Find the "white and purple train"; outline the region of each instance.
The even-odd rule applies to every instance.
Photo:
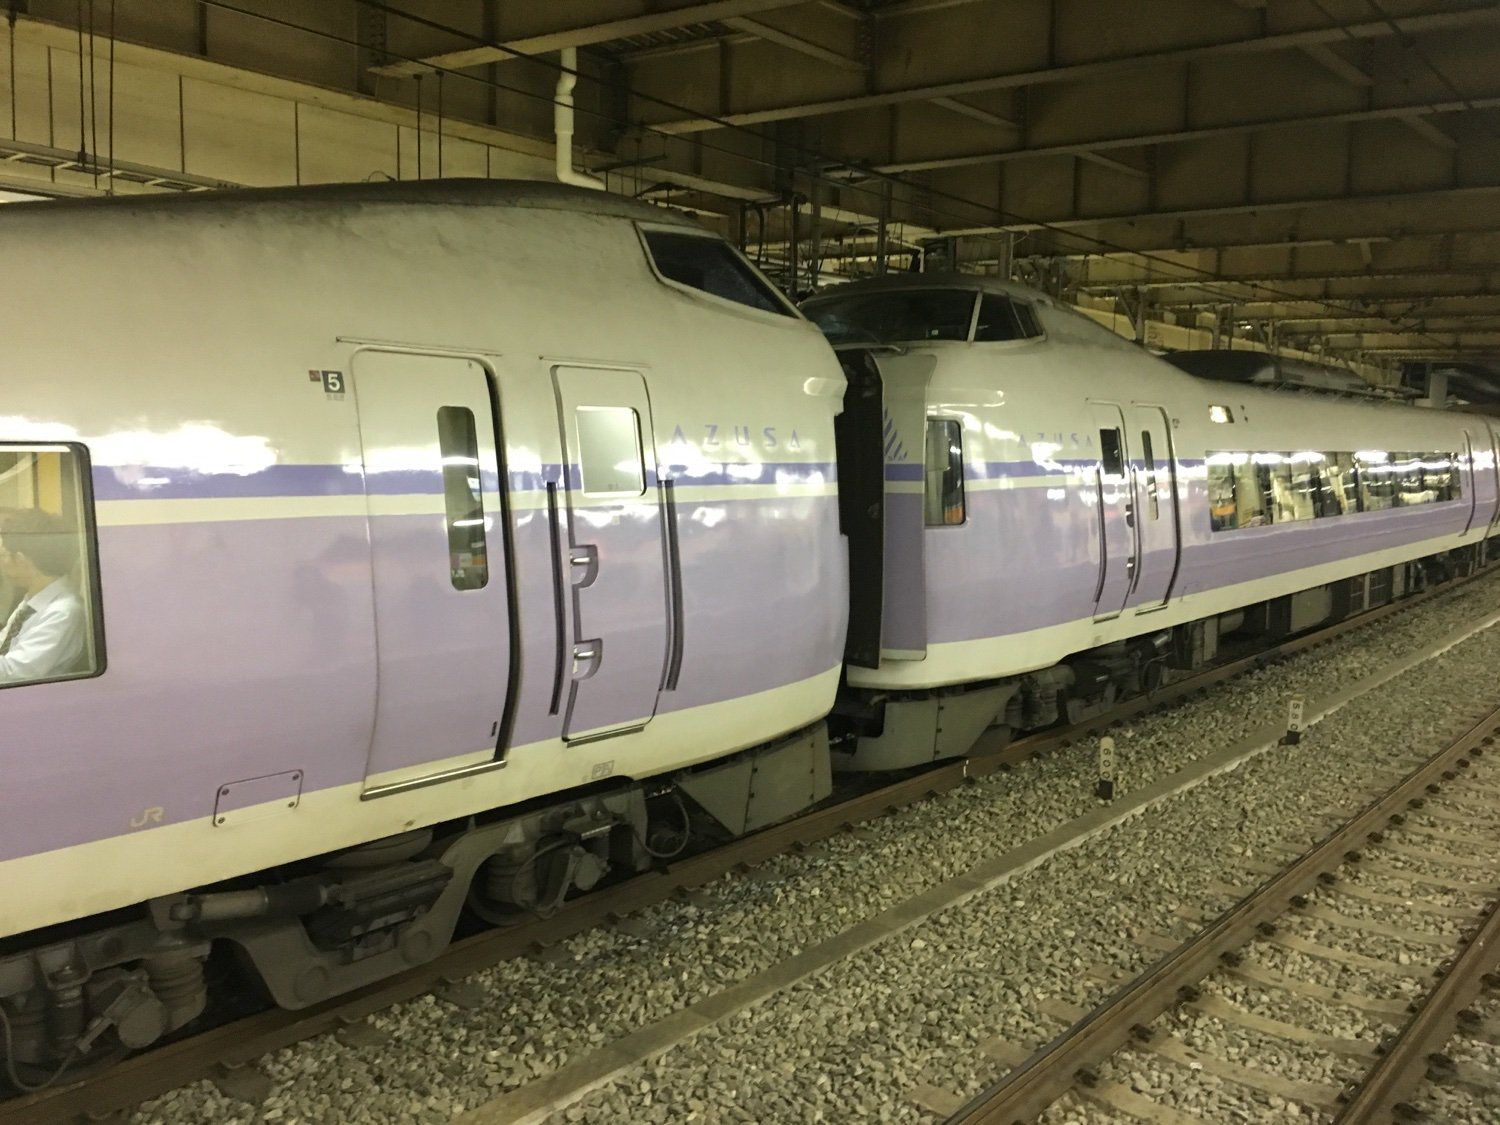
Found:
[[[1185,375],[1041,295],[976,277],[904,278],[849,286],[808,303],[809,322],[726,244],[673,215],[596,191],[478,181],[367,185],[5,207],[0,216],[7,257],[0,451],[0,729],[9,752],[0,793],[0,1059],[23,1086],[162,1037],[203,1011],[207,957],[234,951],[279,1005],[304,1007],[436,956],[466,910],[494,923],[550,911],[571,894],[679,851],[692,833],[744,834],[828,796],[832,769],[893,770],[963,753],[987,727],[1036,728],[1212,659],[1221,630],[1293,631],[1388,600],[1436,573],[1479,566],[1497,514],[1495,430],[1480,417],[1290,395]]]

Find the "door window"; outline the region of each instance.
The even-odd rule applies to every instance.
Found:
[[[1158,499],[1156,469],[1150,432],[1144,429],[1141,433],[1143,463],[1146,482],[1146,493],[1148,500],[1148,513],[1151,520],[1159,519],[1159,497]]]
[[[438,409],[437,417],[452,584],[457,590],[476,590],[485,587],[488,579],[486,523],[482,499],[482,485],[475,418],[470,408],[446,406]]]
[[[645,487],[639,416],[634,409],[625,407],[579,406],[575,411],[581,485],[584,492],[593,495],[642,495]]]
[[[964,524],[966,517],[962,440],[962,429],[960,421],[945,419],[929,419],[927,426],[925,466],[925,525],[931,527],[954,526]]]
[[[1100,430],[1102,468],[1105,475],[1116,478],[1124,478],[1125,471],[1123,447],[1119,430],[1111,428]]]

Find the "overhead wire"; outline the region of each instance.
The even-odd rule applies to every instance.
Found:
[[[1372,12],[1391,29],[1394,37],[1408,50],[1412,52],[1462,106],[1474,115],[1473,120],[1494,137],[1500,140],[1500,130],[1493,128],[1473,100],[1463,92],[1410,34],[1404,30],[1378,0],[1363,0]],[[1426,322],[1416,318],[1416,301],[1408,307],[1405,322],[1394,316],[1381,318],[1398,327],[1405,327],[1420,332],[1425,331],[1419,326]],[[1312,6],[1330,22],[1338,22],[1321,0],[1309,0]],[[1345,26],[1342,32],[1349,41],[1363,45]]]
[[[1260,282],[1222,282],[1212,271],[1073,231],[1059,225],[988,205],[927,185],[919,185],[898,175],[869,169],[870,178],[915,189],[929,196],[936,195],[982,212],[991,212],[1013,220],[1015,224],[1035,227],[1065,238],[1072,238],[1108,253],[1125,253],[1149,263],[1145,280],[1178,281],[1229,304],[1243,303],[1242,294],[1214,289],[1195,279],[1201,277],[1220,284],[1234,284],[1287,300],[1313,304],[1331,311],[1360,313],[1367,311],[1359,305],[1277,289]],[[558,72],[566,69],[559,63],[490,40],[460,28],[410,12],[380,0],[355,0],[360,5],[475,44],[504,52],[514,59],[527,61]],[[631,90],[641,100],[762,140],[765,136],[753,128],[693,109],[664,98]],[[547,96],[440,66],[420,58],[391,54],[400,61],[417,63],[440,74],[448,73],[544,100]],[[815,158],[813,166],[845,165],[849,162],[830,160],[825,154],[794,142],[786,146],[803,155]],[[745,161],[779,169],[775,162],[746,156],[742,153],[703,143],[696,138],[692,143]],[[874,194],[856,185],[803,169],[801,174],[840,189]],[[630,126],[630,122],[601,112],[590,114],[612,124]],[[1151,276],[1153,266],[1189,272],[1187,277],[1170,273]],[[668,141],[681,138],[651,125],[641,125]],[[575,76],[585,81],[594,81],[587,75],[574,71]],[[1340,27],[1339,21],[1325,12],[1331,23]],[[1392,23],[1393,30],[1402,33],[1398,25]],[[1432,342],[1442,343],[1436,336]]]
[[[916,190],[927,197],[927,210],[958,219],[971,217],[951,210],[940,210],[929,202],[933,196],[971,209],[974,213],[997,216],[1010,222],[996,225],[1034,227],[1094,248],[1097,253],[1128,254],[1151,264],[1162,271],[1143,279],[1182,283],[1230,305],[1246,302],[1245,294],[1215,288],[1215,284],[1236,284],[1258,294],[1313,305],[1335,312],[1366,312],[1360,305],[1325,297],[1312,297],[1255,281],[1222,283],[1211,271],[1069,229],[1054,222],[1041,220],[905,179],[901,175],[869,169],[868,178]],[[413,13],[379,0],[354,0],[360,5],[478,45],[489,47],[556,72],[567,70],[562,64],[497,43],[463,29]],[[394,51],[387,46],[383,54],[390,60],[418,64],[427,71],[449,75],[534,100],[553,103],[551,95],[505,83],[493,78],[435,64],[421,58]],[[349,46],[360,46],[358,39],[239,6],[226,0],[200,0],[204,5]],[[860,195],[874,195],[871,189],[826,175],[820,168],[847,165],[795,141],[781,146],[799,155],[813,158],[810,167],[794,170],[799,174]],[[765,141],[765,136],[752,128],[694,110],[658,96],[630,90],[638,99],[710,122],[719,127]],[[765,157],[711,144],[695,136],[692,145],[750,164],[785,172],[786,165]],[[652,132],[668,142],[682,139],[650,124],[637,123],[611,113],[584,107],[577,112],[612,125]],[[577,70],[568,70],[587,82],[598,81]],[[1100,216],[1082,221],[1112,222],[1112,216]]]
[[[109,179],[108,194],[115,195],[115,151],[114,146],[115,124],[115,48],[116,42],[115,23],[117,0],[110,0],[108,32],[109,45],[108,66],[108,131],[107,136]]]

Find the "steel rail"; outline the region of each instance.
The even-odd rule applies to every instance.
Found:
[[[658,868],[572,901],[555,915],[459,940],[431,961],[371,985],[300,1010],[271,1009],[144,1052],[94,1075],[0,1102],[0,1125],[51,1125],[67,1119],[91,1119],[130,1108],[179,1086],[242,1068],[264,1054],[361,1021],[384,1008],[454,985],[466,976],[503,961],[533,953],[585,931],[800,846],[807,846],[875,818],[1056,749],[1111,725],[1203,692],[1222,682],[1404,612],[1490,573],[1484,569],[1256,652],[1192,674],[1079,723],[1008,742],[992,730],[981,736],[969,754],[722,846]]]
[[[1366,805],[1312,849],[1213,920],[1197,936],[1160,959],[1144,973],[1121,986],[1110,998],[947,1118],[948,1125],[1005,1125],[1032,1120],[1076,1084],[1092,1084],[1097,1066],[1114,1055],[1133,1038],[1150,1041],[1150,1023],[1193,993],[1191,988],[1217,968],[1224,956],[1243,947],[1264,927],[1296,906],[1296,900],[1370,841],[1411,802],[1421,803],[1423,793],[1434,792],[1469,764],[1468,754],[1478,755],[1500,725],[1499,706],[1482,717],[1456,739]]]
[[[1336,1125],[1397,1120],[1410,1108],[1408,1100],[1435,1066],[1440,1072],[1448,1060],[1439,1051],[1457,1029],[1460,1014],[1478,994],[1496,983],[1491,974],[1500,959],[1500,901],[1492,903],[1484,923],[1445,970],[1440,982],[1428,993],[1417,1012],[1386,1049],[1379,1062],[1354,1089],[1341,1095],[1342,1107],[1334,1120]]]

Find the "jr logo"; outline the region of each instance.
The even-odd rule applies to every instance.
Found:
[[[160,807],[149,807],[130,820],[130,828],[139,829],[151,824],[160,824],[164,815],[164,809]]]

